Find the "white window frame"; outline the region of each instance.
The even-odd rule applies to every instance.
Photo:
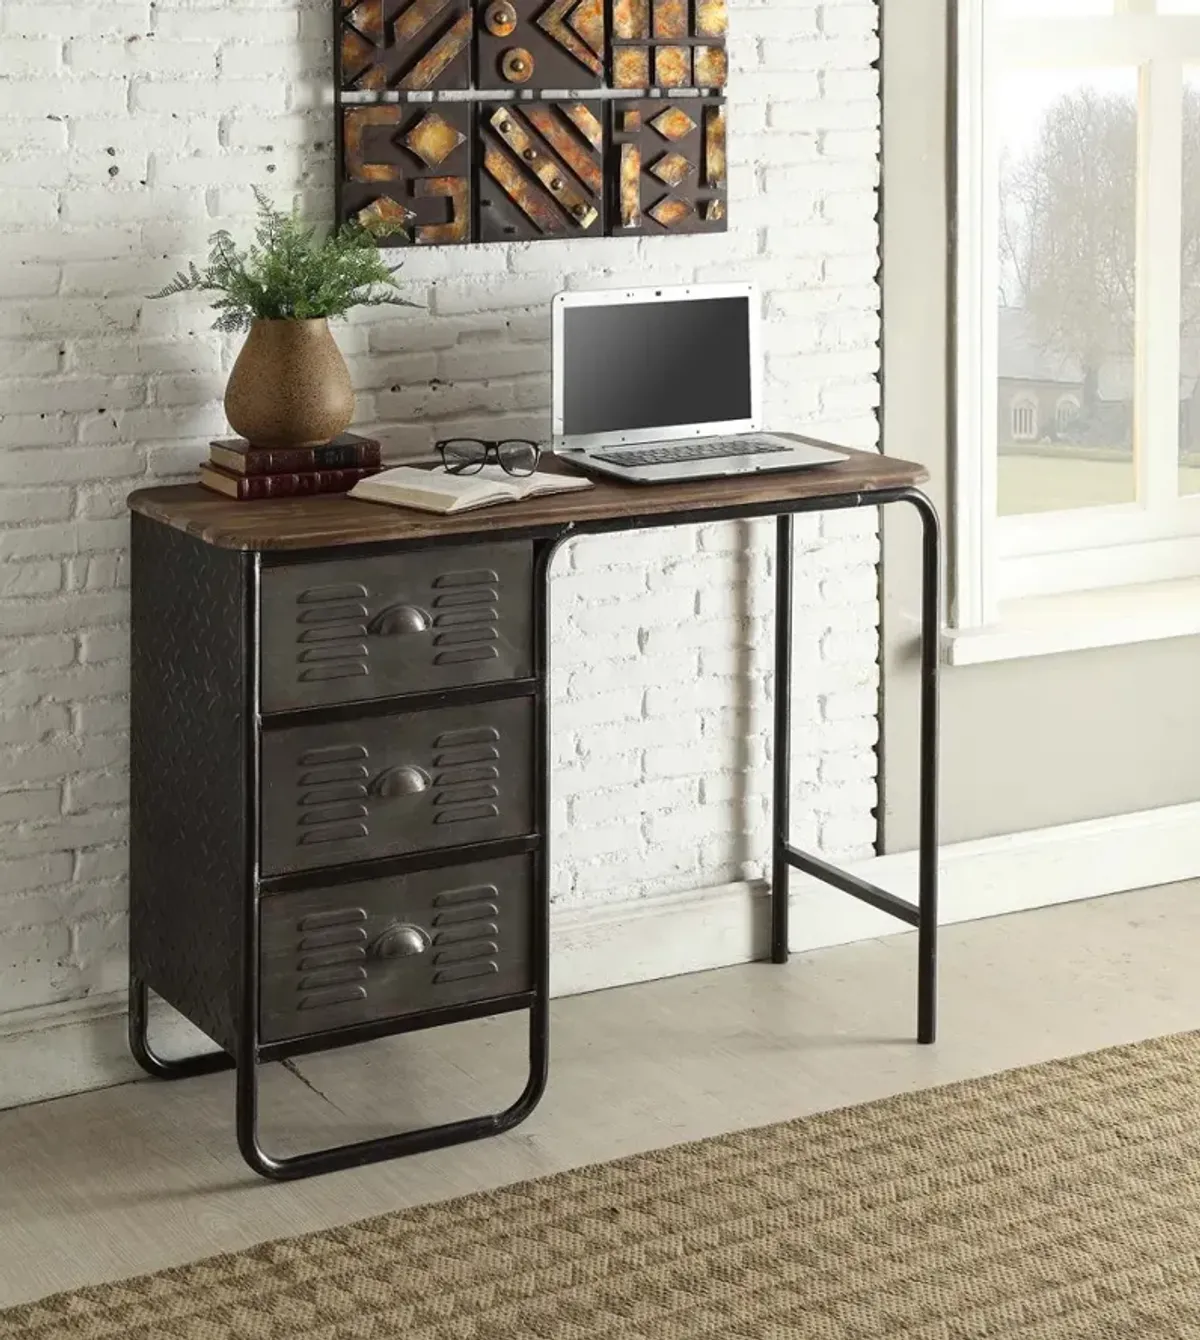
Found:
[[[989,0],[957,0],[957,200],[955,303],[956,409],[953,495],[955,547],[953,625],[958,630],[982,629],[1001,623],[1001,604],[1065,593],[1200,576],[1200,496],[1177,496],[1179,431],[1182,204],[1182,100],[1185,68],[1200,67],[1200,17],[1147,13],[1154,0],[1125,0],[1119,15],[996,21],[984,10]],[[1030,68],[1138,68],[1144,115],[1138,151],[1145,167],[1139,192],[1137,265],[1139,338],[1136,357],[1135,442],[1171,443],[1158,452],[1136,449],[1137,503],[1003,518],[997,515],[998,344],[995,295],[999,292],[998,147],[988,108],[994,70],[1004,64]]]

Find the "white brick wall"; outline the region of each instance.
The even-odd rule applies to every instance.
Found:
[[[101,0],[86,5],[7,0],[0,9],[0,661],[0,1026],[24,1009],[117,991],[123,983],[127,777],[127,491],[192,472],[210,436],[226,431],[219,399],[237,344],[214,334],[202,303],[144,299],[219,226],[246,231],[256,182],[325,215],[332,204],[327,3],[283,0]],[[426,311],[365,313],[338,331],[359,391],[358,424],[383,435],[392,454],[427,449],[442,429],[544,434],[548,399],[547,302],[559,287],[752,278],[764,291],[769,426],[813,430],[862,447],[876,443],[878,308],[875,211],[878,123],[876,14],[873,0],[734,0],[731,28],[731,232],[721,237],[500,246],[406,255],[404,275]],[[561,556],[555,583],[556,898],[575,903],[712,886],[761,868],[768,826],[771,629],[770,527],[729,525],[578,541]],[[840,515],[797,522],[796,838],[839,854],[863,856],[873,843],[877,543],[872,519]]]

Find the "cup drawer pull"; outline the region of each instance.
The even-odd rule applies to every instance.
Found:
[[[387,927],[370,946],[369,952],[372,958],[388,959],[419,956],[427,951],[432,943],[430,937],[421,927],[412,924],[396,922]]]
[[[367,629],[370,634],[380,636],[397,636],[427,632],[432,626],[431,616],[425,611],[414,605],[402,604],[388,607],[373,616],[367,625]]]
[[[415,795],[427,790],[431,783],[431,776],[421,768],[411,765],[402,765],[386,769],[375,777],[369,784],[370,794],[386,798],[394,798]]]

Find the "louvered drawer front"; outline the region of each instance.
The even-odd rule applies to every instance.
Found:
[[[261,1036],[268,1042],[444,1007],[496,998],[530,989],[530,959],[532,864],[529,857],[515,857],[261,900]]]
[[[324,705],[524,677],[531,674],[531,547],[523,542],[350,559],[265,570],[262,580],[262,704],[266,712]]]
[[[264,731],[262,749],[262,868],[269,875],[527,834],[533,830],[532,699],[522,699],[353,721]]]

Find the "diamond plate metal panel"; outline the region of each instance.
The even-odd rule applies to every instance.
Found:
[[[248,725],[243,708],[247,654],[245,638],[249,556],[208,546],[169,527],[135,514],[132,519],[130,960],[133,972],[228,1052],[235,1048],[239,1007],[238,978],[242,920],[253,894],[245,883],[248,830],[245,762]]]

